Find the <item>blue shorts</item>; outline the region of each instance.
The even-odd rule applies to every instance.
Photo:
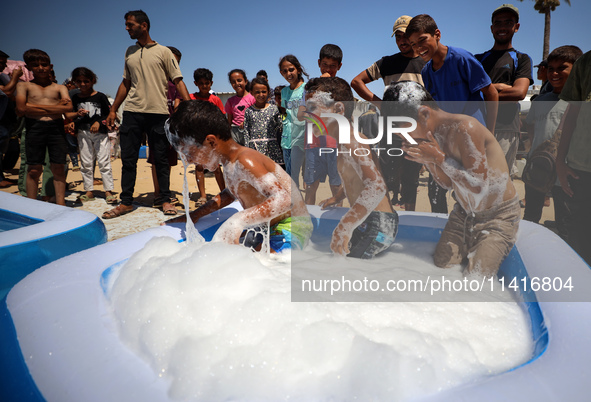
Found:
[[[276,252],[280,252],[289,249],[293,249],[300,250],[304,248],[312,234],[313,229],[313,225],[311,221],[308,217],[289,217],[274,225],[270,228],[269,235],[270,248]],[[264,239],[263,232],[266,232],[266,226],[261,226],[256,228],[246,230],[239,242],[249,248],[256,249],[263,243]]]
[[[398,229],[398,216],[395,211],[391,213],[378,211],[372,211],[363,223],[358,226],[354,231],[349,244],[350,252],[347,256],[350,257],[365,259],[370,259],[391,246],[394,242]]]
[[[320,148],[311,148],[305,150],[306,161],[305,170],[303,174],[305,184],[312,184],[318,181],[324,183],[328,174],[329,180],[329,184],[332,186],[337,186],[341,185],[341,180],[337,166],[337,152],[325,153],[320,154]]]

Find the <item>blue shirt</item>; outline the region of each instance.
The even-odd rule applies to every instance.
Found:
[[[491,84],[491,80],[478,60],[469,52],[464,49],[448,46],[448,50],[442,67],[436,71],[433,70],[433,64],[432,59],[425,65],[421,72],[425,87],[437,102],[438,106],[443,110],[452,113],[459,113],[469,115],[475,118],[485,126],[486,107],[480,90]]]

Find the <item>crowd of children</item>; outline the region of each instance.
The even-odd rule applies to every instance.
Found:
[[[298,249],[305,246],[312,228],[305,204],[315,204],[318,185],[328,177],[332,197],[319,203],[324,208],[341,205],[345,199],[349,207],[334,232],[331,247],[334,253],[360,258],[371,258],[391,246],[396,236],[398,220],[383,172],[388,171],[367,141],[370,136],[357,132],[351,118],[355,100],[349,83],[337,77],[344,55],[339,47],[330,43],[320,49],[318,78],[311,79],[297,57],[289,53],[279,60],[278,68],[287,85],[272,88],[263,69],[251,82],[243,69],[232,69],[227,75],[235,94],[225,104],[212,92],[213,72],[200,66],[192,76],[199,91],[189,97],[169,94],[170,116],[167,134],[175,161],[177,151],[194,166],[200,197],[190,217],[195,220],[238,199],[245,209],[226,222],[215,236],[231,243],[243,243],[256,249],[261,247],[260,229],[270,231],[272,248],[280,252],[287,242]],[[382,100],[372,94],[373,114],[407,116],[416,120],[417,128],[409,134],[417,143],[404,136],[405,158],[426,167],[431,175],[429,194],[433,211],[447,213],[446,192],[451,189],[456,202],[435,253],[435,263],[442,267],[468,260],[468,271],[492,276],[514,243],[521,214],[517,194],[511,179],[512,161],[495,136],[499,95],[509,87],[489,78],[488,68],[493,69],[496,56],[489,58],[486,72],[481,63],[491,52],[475,57],[465,50],[441,44],[441,32],[430,16],[423,13],[411,19],[403,15],[393,28],[401,51],[404,47],[411,58],[422,58],[420,79],[411,81],[389,80]],[[34,48],[24,53],[25,66],[34,73],[34,80],[16,85],[16,114],[24,116],[26,129],[26,196],[36,198],[47,151],[58,205],[65,205],[65,170],[67,147],[64,131],[64,118],[72,124],[78,141],[85,193],[78,198],[83,202],[95,199],[93,185],[95,163],[100,169],[107,203],[116,204],[110,161],[111,147],[108,132],[114,121],[107,96],[93,89],[98,77],[87,67],[74,68],[70,78],[79,91],[70,97],[67,88],[52,81],[49,55]],[[574,46],[560,46],[548,56],[548,81],[554,90],[535,99],[527,121],[534,148],[554,134],[567,106],[557,100],[575,62],[583,53]],[[493,33],[503,29],[518,29],[519,12],[513,5],[503,5],[493,12]],[[568,241],[566,196],[558,180],[552,190],[560,234]],[[539,221],[545,194],[526,186],[526,220]],[[144,16],[126,14],[129,36],[147,34]],[[205,169],[214,173],[221,193],[208,201],[204,177]],[[355,89],[364,87],[377,74],[375,69],[360,75],[363,85],[353,79]],[[105,220],[133,211],[128,204],[104,214]],[[350,141],[341,144],[342,119],[349,122]],[[323,113],[332,114],[313,125],[309,116],[317,117]],[[177,77],[168,84],[173,93],[180,83]],[[519,82],[520,89],[532,76],[525,74]],[[528,66],[529,57],[519,53],[520,60]],[[170,48],[180,64],[180,52]],[[177,214],[173,209],[163,208],[164,213]],[[300,175],[303,179],[303,198],[300,189]],[[406,203],[414,209],[414,197]],[[505,50],[499,50],[498,57],[504,57]],[[182,216],[168,222],[182,222]],[[164,198],[168,206],[174,198]]]

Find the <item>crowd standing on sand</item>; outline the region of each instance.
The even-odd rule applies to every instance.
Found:
[[[232,69],[227,76],[236,94],[224,104],[212,91],[213,73],[201,65],[192,74],[199,91],[189,95],[180,69],[181,51],[161,45],[150,37],[150,18],[141,10],[126,12],[124,19],[129,38],[138,41],[125,52],[123,77],[112,106],[105,95],[93,89],[98,76],[87,67],[76,67],[67,86],[57,84],[49,55],[38,49],[27,50],[22,58],[34,77],[23,80],[23,69],[18,67],[0,76],[0,102],[1,188],[16,185],[1,173],[11,162],[7,144],[21,140],[21,171],[18,184],[21,194],[65,205],[67,156],[77,139],[85,192],[77,202],[94,200],[93,171],[98,163],[107,203],[115,206],[103,213],[103,219],[113,219],[132,212],[139,151],[146,136],[155,189],[155,204],[166,215],[178,215],[170,187],[170,170],[179,157],[194,165],[200,197],[190,215],[193,221],[238,199],[244,209],[222,225],[215,238],[277,253],[288,247],[304,249],[313,229],[305,204],[316,204],[317,187],[328,178],[332,197],[318,202],[324,208],[339,206],[347,199],[349,207],[334,231],[330,247],[335,254],[371,259],[394,244],[399,220],[392,206],[397,204],[409,211],[415,210],[420,170],[429,170],[429,200],[433,211],[450,215],[435,252],[435,265],[445,267],[467,261],[467,272],[491,276],[514,245],[521,215],[520,203],[525,203],[525,219],[538,223],[546,196],[553,194],[558,233],[590,264],[591,147],[589,114],[584,112],[591,98],[591,56],[574,46],[560,46],[536,67],[545,92],[536,98],[525,123],[533,145],[529,157],[550,139],[558,153],[549,190],[526,181],[526,198],[520,201],[512,182],[521,129],[519,101],[524,99],[533,80],[532,58],[513,48],[513,38],[520,28],[518,8],[508,3],[493,10],[491,18],[492,48],[477,55],[441,42],[443,35],[433,18],[426,14],[399,17],[392,27],[399,53],[381,58],[349,82],[337,77],[343,61],[343,51],[335,44],[323,45],[318,58],[319,78],[311,78],[295,55],[281,56],[277,68],[287,84],[271,89],[264,69],[250,82],[244,69]],[[120,199],[115,196],[111,167],[114,133],[118,133],[122,163]],[[384,116],[407,116],[416,124],[397,126],[400,138],[392,138]],[[221,192],[208,202],[205,190],[204,170],[213,171]],[[352,89],[372,106],[353,124],[354,99]],[[383,99],[370,91],[366,84],[382,78],[385,88]],[[404,157],[376,151],[369,143],[385,150],[402,149]],[[530,177],[546,179],[536,166],[529,166]],[[0,72],[6,68],[8,55],[0,51]],[[349,131],[350,142],[340,142],[343,126]],[[457,203],[448,211],[447,191]],[[179,215],[168,223],[184,221]],[[332,116],[317,120],[323,112]]]

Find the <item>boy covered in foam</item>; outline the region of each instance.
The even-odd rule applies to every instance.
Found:
[[[319,204],[324,208],[337,205],[346,197],[351,207],[343,216],[332,234],[331,249],[334,253],[362,259],[370,259],[393,244],[398,228],[398,216],[392,208],[387,196],[387,189],[379,169],[376,156],[367,144],[362,144],[356,137],[365,138],[362,133],[354,133],[351,121],[354,105],[354,98],[349,84],[341,78],[335,77],[312,78],[306,85],[306,113],[316,118],[323,113],[329,113],[341,116],[336,118],[320,116],[327,133],[320,132],[319,125],[313,125],[313,133],[317,136],[326,134],[339,141],[340,137],[339,129],[341,125],[348,131],[349,143],[338,143],[336,150],[332,148],[316,148],[316,152],[337,152],[337,166],[343,185],[335,195]],[[340,124],[338,120],[344,120],[348,124]]]
[[[193,222],[197,222],[200,218],[237,200],[244,208],[225,221],[215,234],[213,241],[221,241],[232,244],[242,243],[246,246],[258,250],[263,244],[263,233],[269,228],[270,236],[269,240],[271,248],[275,251],[282,251],[288,248],[302,249],[308,241],[312,231],[312,224],[307,210],[299,191],[291,192],[295,186],[289,175],[278,165],[266,156],[252,149],[240,145],[232,139],[230,124],[218,107],[209,102],[194,100],[182,102],[167,124],[166,129],[169,140],[187,163],[200,164],[212,172],[222,163],[226,188],[215,197],[189,214]],[[174,223],[187,221],[184,215],[165,222]]]
[[[412,117],[417,121],[417,129],[409,134],[418,144],[412,145],[406,141],[403,147],[407,159],[424,164],[441,186],[454,191],[453,196],[456,202],[435,251],[434,261],[437,266],[444,268],[468,260],[467,272],[487,276],[496,274],[503,259],[507,256],[514,244],[521,214],[517,193],[510,178],[509,171],[503,151],[491,132],[474,118],[466,115],[449,113],[439,109],[430,94],[419,84],[408,81],[393,84],[386,88],[384,98],[385,114]]]

